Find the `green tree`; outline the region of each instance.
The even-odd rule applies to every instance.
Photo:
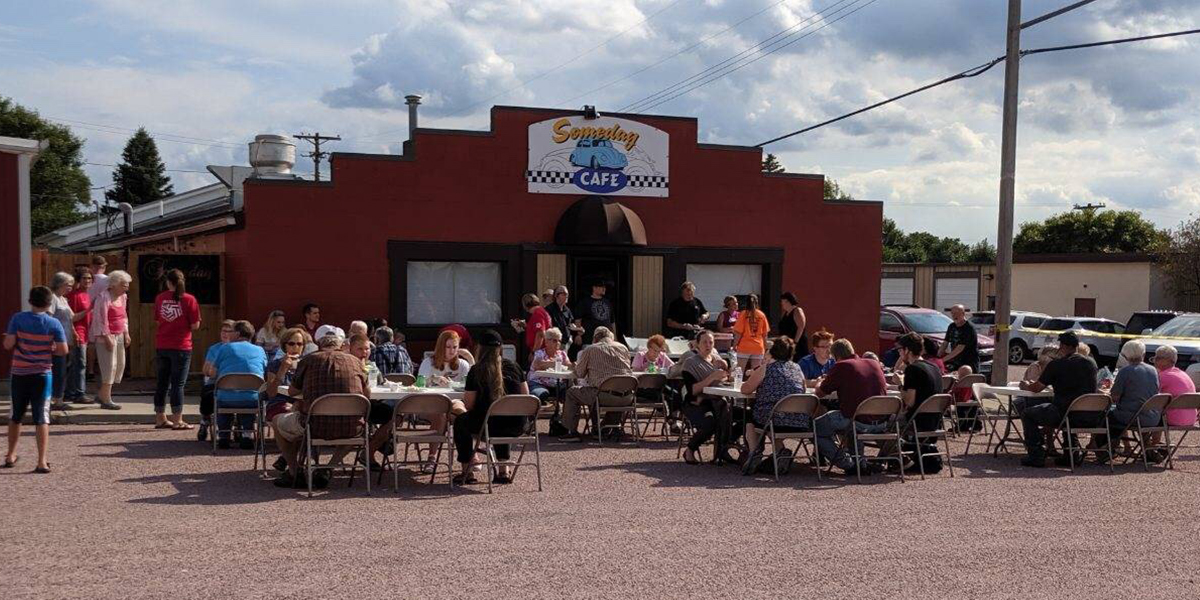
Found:
[[[1200,295],[1200,217],[1183,222],[1179,227],[1164,234],[1154,252],[1168,279],[1170,289],[1179,296],[1193,296]]]
[[[42,118],[37,112],[18,105],[9,98],[0,96],[0,136],[13,137],[49,141],[49,146],[33,164],[30,177],[31,207],[31,231],[34,238],[59,228],[74,224],[87,217],[82,210],[91,203],[89,190],[91,183],[83,169],[82,147],[84,142],[64,126],[52,123]]]
[[[957,238],[941,237],[925,232],[906,233],[897,226],[893,220],[885,217],[882,229],[883,261],[890,263],[910,262],[915,263],[945,263],[994,262],[996,257],[996,248],[985,239],[973,245],[968,245]]]
[[[1164,240],[1164,234],[1134,210],[1116,211],[1083,210],[1066,212],[1051,216],[1044,221],[1022,223],[1014,241],[1014,252],[1020,254],[1055,253],[1142,253],[1151,252]]]
[[[781,173],[785,172],[785,169],[774,154],[768,153],[762,162],[762,171],[768,173]]]
[[[106,191],[106,198],[111,203],[127,202],[135,206],[156,201],[171,195],[173,191],[173,187],[166,173],[166,168],[160,157],[154,140],[144,128],[139,128],[126,144],[122,156],[122,160],[113,171],[113,187]]]
[[[837,182],[827,177],[824,180],[823,197],[827,200],[853,200],[854,198],[849,194],[843,191],[837,183]]]

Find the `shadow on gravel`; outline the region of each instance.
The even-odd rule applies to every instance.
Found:
[[[80,455],[85,457],[151,459],[172,459],[212,454],[211,444],[197,442],[193,436],[189,439],[158,439],[136,440],[98,444],[80,444],[81,449],[96,449],[94,453]],[[247,463],[253,462],[253,454],[247,450],[218,450],[218,455],[244,454]],[[112,453],[102,453],[103,449],[114,449]]]
[[[814,470],[806,463],[798,463],[786,474],[781,474],[779,482],[775,482],[771,475],[741,476],[739,467],[732,465],[716,466],[712,464],[689,465],[680,461],[645,461],[641,462],[582,467],[578,470],[587,472],[620,471],[644,476],[657,480],[652,487],[690,487],[710,489],[775,488],[788,487],[807,490],[831,490],[857,484],[853,476],[846,476],[838,472],[830,473],[822,470],[822,479],[818,481]],[[899,477],[889,474],[863,477],[863,485],[899,483]]]

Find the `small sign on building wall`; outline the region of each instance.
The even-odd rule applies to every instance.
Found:
[[[201,255],[181,254],[165,255],[143,254],[138,257],[137,274],[139,303],[153,303],[158,293],[166,289],[165,278],[167,270],[179,268],[184,274],[187,292],[195,296],[200,305],[219,305],[221,301],[221,290],[220,255]]]
[[[636,121],[605,117],[586,119],[580,115],[550,119],[531,124],[528,129],[528,162],[526,174],[529,193],[540,193],[615,195],[651,197],[669,197],[668,163],[669,149],[669,136],[666,132]]]

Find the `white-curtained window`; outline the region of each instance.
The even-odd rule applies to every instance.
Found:
[[[501,321],[501,264],[497,262],[446,262],[408,261],[407,266],[407,322],[411,325],[442,325],[454,323],[469,324],[495,324]]]
[[[759,295],[762,304],[762,265],[754,264],[689,264],[686,269],[686,279],[696,284],[696,295],[704,304],[709,313],[709,320],[714,321],[723,309],[723,298],[728,295],[741,296],[753,293]]]

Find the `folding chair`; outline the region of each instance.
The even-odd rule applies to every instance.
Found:
[[[1178,450],[1183,447],[1196,448],[1200,446],[1183,446],[1183,442],[1190,432],[1200,431],[1200,427],[1194,422],[1189,426],[1177,426],[1165,425],[1165,442],[1168,449],[1167,465],[1169,469],[1173,469],[1173,457]],[[1177,409],[1200,409],[1200,393],[1186,393],[1176,397],[1167,405],[1166,410]],[[1171,438],[1171,432],[1183,432],[1178,443],[1172,445]]]
[[[957,381],[956,377],[952,375],[942,375],[941,379],[942,385],[942,393],[949,393],[952,389]]]
[[[1086,457],[1086,452],[1092,452],[1098,455],[1102,451],[1107,453],[1110,472],[1114,472],[1113,463],[1112,439],[1109,435],[1109,420],[1108,416],[1112,401],[1108,394],[1093,393],[1080,395],[1068,406],[1062,421],[1052,434],[1056,436],[1060,432],[1066,433],[1062,450],[1068,454],[1071,472],[1075,470],[1074,452],[1079,451]],[[1077,413],[1100,413],[1103,417],[1103,427],[1074,427],[1071,422],[1071,415]],[[1075,434],[1086,434],[1090,436],[1101,434],[1106,436],[1106,448],[1089,449],[1085,447],[1080,447],[1075,440]]]
[[[645,426],[639,435],[644,438],[650,429],[656,417],[662,418],[662,432],[665,437],[667,433],[667,418],[669,414],[669,408],[666,402],[664,392],[667,382],[667,375],[660,373],[645,373],[637,376],[637,392],[646,391],[654,395],[654,399],[646,399],[635,392],[635,410],[650,411],[647,413],[643,412],[647,417]]]
[[[450,428],[443,432],[427,428],[417,429],[416,419],[428,419],[442,416],[449,420],[452,403],[449,397],[442,394],[420,393],[404,397],[396,405],[392,421],[392,429],[393,455],[389,458],[394,476],[394,492],[399,493],[399,466],[406,465],[424,464],[418,449],[417,461],[408,461],[408,446],[419,444],[437,445],[437,451],[431,462],[434,466],[429,483],[434,484],[441,455],[444,448],[452,448],[454,442]],[[453,490],[453,451],[447,451],[447,472],[449,476],[451,490]],[[404,460],[400,460],[400,447],[403,443],[405,447]]]
[[[899,419],[903,406],[901,399],[895,396],[872,396],[863,401],[856,409],[853,421],[859,422],[861,417],[888,418],[884,433],[858,433],[856,426],[851,427],[852,447],[851,455],[855,461],[857,481],[861,484],[861,460],[867,458],[865,454],[859,455],[859,441],[868,442],[876,442],[889,441],[895,444],[897,455],[893,457],[882,456],[878,455],[872,458],[881,461],[889,461],[894,460],[899,464],[900,478],[904,482],[903,454],[901,454],[901,430]]]
[[[786,448],[785,442],[791,439],[798,440],[797,448],[788,460],[793,461],[801,448],[816,467],[818,480],[821,480],[819,449],[816,442],[815,423],[815,413],[819,404],[818,397],[810,394],[793,394],[780,399],[772,408],[766,429],[755,427],[759,435],[763,435],[764,444],[770,440],[773,458],[775,482],[779,482],[779,463],[781,459],[780,450]],[[775,432],[775,415],[789,415],[808,415],[811,426],[808,432]],[[814,448],[811,454],[804,441],[809,441]]]
[[[514,466],[513,475],[514,479],[518,468],[526,463],[522,460],[530,443],[533,445],[535,457],[534,465],[537,473],[538,491],[543,491],[540,461],[540,446],[537,431],[537,418],[540,402],[535,396],[520,394],[504,396],[492,403],[487,412],[482,430],[478,440],[483,446],[486,452],[489,466],[488,492],[493,493],[493,481],[497,466],[502,464]],[[495,417],[524,417],[526,421],[523,429],[519,434],[511,436],[492,436],[490,429],[490,420]],[[521,450],[515,461],[511,460],[501,462],[496,459],[494,448],[496,444],[521,445]]]
[[[305,430],[305,470],[309,497],[312,497],[312,474],[317,469],[331,470],[343,465],[330,462],[325,465],[319,465],[313,451],[315,447],[338,447],[362,452],[365,456],[370,446],[368,422],[370,403],[366,397],[356,394],[327,394],[316,399],[309,407]],[[352,458],[350,481],[351,486],[358,467],[357,460]],[[371,492],[370,473],[368,468],[365,477],[368,496]]]
[[[1166,433],[1164,410],[1171,400],[1171,396],[1165,393],[1161,393],[1150,397],[1142,405],[1129,423],[1112,438],[1118,441],[1131,440],[1136,444],[1135,449],[1136,454],[1128,458],[1127,462],[1135,460],[1140,456],[1142,458],[1145,470],[1149,472],[1149,461],[1146,453],[1151,448],[1146,435],[1156,433]],[[1140,425],[1140,418],[1144,413],[1157,410],[1161,416],[1158,425],[1144,427]]]
[[[252,373],[227,373],[219,377],[215,385],[214,395],[217,390],[240,391],[252,391],[256,393],[256,406],[252,408],[240,408],[220,407],[220,400],[214,400],[214,413],[211,419],[212,455],[216,454],[219,434],[218,415],[233,415],[234,419],[229,430],[232,436],[233,430],[239,426],[238,415],[252,415],[256,418],[253,433],[255,440],[255,455],[254,470],[258,469],[260,455],[265,465],[265,449],[262,432],[265,419],[263,404],[257,395],[264,384],[264,380],[262,376]]]
[[[908,423],[916,449],[913,453],[920,468],[921,477],[923,481],[926,475],[923,460],[925,456],[944,456],[949,470],[950,476],[954,476],[950,450],[948,443],[949,432],[944,428],[945,421],[944,416],[953,399],[950,395],[942,393],[930,396],[917,407]],[[921,415],[938,415],[937,422],[943,426],[935,430],[918,430],[916,418]],[[944,443],[945,452],[937,451],[926,453],[922,451],[922,440],[933,439],[935,448],[937,439]]]
[[[999,436],[999,425],[1002,421],[1011,431],[1016,429],[1013,425],[1016,420],[1011,410],[1010,399],[1003,399],[995,394],[982,392],[982,388],[988,385],[984,382],[978,382],[971,385],[972,396],[978,405],[977,418],[983,425],[982,433],[986,432],[988,437],[985,447],[985,453],[990,451],[992,439]],[[976,432],[971,429],[963,455],[968,454]],[[1016,435],[1020,436],[1019,430]]]
[[[401,385],[410,386],[414,384],[416,379],[413,375],[405,373],[394,373],[385,375],[385,380],[389,382],[400,383]]]
[[[962,389],[971,389],[974,384],[981,383],[987,384],[987,379],[981,374],[971,374],[956,380],[949,392],[952,398],[953,414],[956,435],[963,428],[964,424],[970,424],[971,433],[974,434],[975,423],[981,423],[979,416],[981,409],[981,404],[973,394],[972,399],[967,401],[957,401],[954,397],[954,393]],[[958,408],[975,409],[973,417],[959,417]]]
[[[634,390],[635,392],[639,380],[631,375],[616,375],[606,379],[598,385],[596,399],[590,407],[592,413],[589,417],[589,424],[595,424],[598,443],[603,444],[604,417],[609,413],[621,413],[621,422],[616,428],[623,428],[626,415],[631,415],[633,423],[633,434],[635,439],[639,438],[640,430],[638,422]],[[602,400],[616,401],[622,404],[603,406]]]

